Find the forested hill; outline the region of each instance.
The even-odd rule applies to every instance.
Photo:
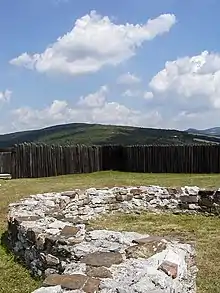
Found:
[[[25,131],[1,135],[0,136],[0,148],[6,148],[22,142],[40,142],[48,144],[85,144],[89,145],[116,144],[130,145],[139,144],[162,144],[166,145],[181,144],[188,144],[206,142],[220,142],[220,138],[212,137],[204,135],[191,134],[186,131],[171,130],[161,129],[120,126],[104,125],[79,123],[73,123],[71,124],[59,125],[37,130]]]

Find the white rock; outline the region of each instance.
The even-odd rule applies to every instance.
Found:
[[[77,263],[73,262],[71,263],[67,265],[66,265],[65,269],[64,274],[85,274],[86,270],[86,264],[84,263]]]
[[[58,220],[56,220],[47,226],[49,227],[47,228],[52,229],[63,229],[66,225],[66,223]]]
[[[33,292],[34,293],[63,293],[63,291],[61,287],[62,286],[55,286],[53,287],[43,287],[38,289]]]

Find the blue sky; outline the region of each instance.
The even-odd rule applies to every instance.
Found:
[[[83,0],[79,1],[69,0],[1,0],[0,32],[1,38],[0,65],[0,105],[1,117],[0,132],[4,133],[18,130],[29,129],[70,122],[81,122],[131,125],[149,127],[172,128],[185,129],[191,127],[201,128],[219,126],[220,100],[220,44],[218,40],[220,33],[220,22],[218,17],[220,6],[220,2],[216,0],[162,0],[138,0],[122,1]]]

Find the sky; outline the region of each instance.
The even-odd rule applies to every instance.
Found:
[[[117,1],[89,0],[0,0],[0,114],[0,133],[5,133],[45,127],[58,124],[78,122],[138,126],[142,127],[186,129],[191,128],[203,129],[220,125],[220,22],[219,18],[220,0],[123,0]]]

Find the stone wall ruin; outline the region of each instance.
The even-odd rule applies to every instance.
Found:
[[[218,214],[220,203],[220,191],[199,189],[198,187],[185,187],[178,189],[153,186],[142,186],[138,187],[120,187],[97,189],[91,188],[84,191],[76,190],[57,193],[49,193],[33,195],[16,203],[10,204],[8,218],[8,242],[12,250],[25,264],[30,270],[34,276],[39,276],[44,279],[43,286],[34,293],[61,293],[65,292],[74,293],[93,293],[97,292],[106,293],[144,292],[155,293],[196,293],[195,281],[197,269],[195,263],[195,253],[193,245],[181,243],[173,239],[157,237],[130,232],[120,232],[101,230],[88,230],[86,223],[90,220],[102,215],[117,212],[130,213],[134,212],[162,210],[177,213],[193,213]]]

